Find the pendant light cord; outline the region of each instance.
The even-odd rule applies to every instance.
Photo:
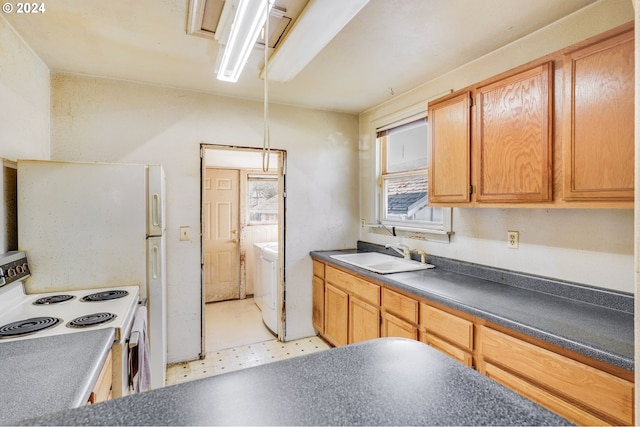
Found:
[[[268,2],[266,9],[266,16],[264,32],[264,109],[264,132],[263,139],[262,162],[262,166],[263,172],[268,172],[270,168],[270,159],[271,145],[270,140],[269,117],[268,92],[268,66],[267,68],[268,55],[269,19],[271,0],[267,0]]]

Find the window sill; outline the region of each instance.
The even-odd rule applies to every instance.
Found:
[[[428,229],[397,225],[373,224],[364,224],[362,226],[373,230],[371,231],[377,231],[378,229],[382,229],[394,236],[402,235],[403,236],[444,243],[450,243],[450,236],[454,233],[451,231]]]

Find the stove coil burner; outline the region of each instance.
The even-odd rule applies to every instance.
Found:
[[[76,298],[72,295],[60,294],[58,295],[49,296],[40,298],[33,302],[33,305],[50,305],[65,302]]]
[[[28,335],[53,327],[63,321],[61,319],[52,317],[36,317],[14,322],[4,325],[0,327],[0,339],[19,337]]]
[[[117,316],[113,313],[101,312],[81,316],[70,321],[66,325],[67,327],[72,328],[84,328],[102,324],[110,322],[114,320]]]
[[[81,301],[86,302],[97,302],[110,300],[122,298],[129,294],[124,290],[109,290],[88,295],[82,298],[81,297]]]

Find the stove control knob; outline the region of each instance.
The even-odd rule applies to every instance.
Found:
[[[15,268],[9,268],[6,273],[5,277],[9,277],[10,278],[16,275],[16,271]]]

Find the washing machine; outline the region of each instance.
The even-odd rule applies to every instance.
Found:
[[[266,242],[264,243],[255,243],[254,246],[256,251],[254,271],[254,300],[256,304],[261,310],[264,324],[277,336],[278,330],[277,298],[278,276],[278,242]]]

